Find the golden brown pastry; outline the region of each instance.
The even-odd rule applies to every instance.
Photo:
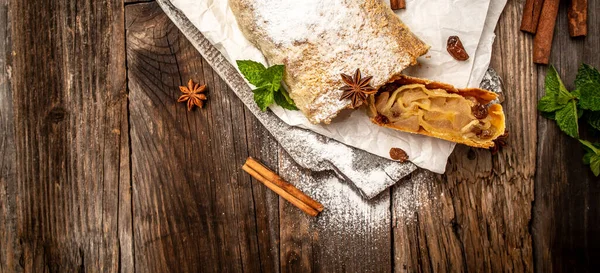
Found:
[[[392,11],[389,7],[380,0],[230,0],[230,5],[239,25],[247,39],[258,47],[271,65],[284,63],[285,69],[284,81],[290,94],[296,105],[312,123],[329,123],[341,110],[350,106],[351,101],[347,99],[340,100],[342,93],[340,87],[344,85],[340,77],[341,73],[352,74],[358,68],[363,74],[373,76],[371,83],[374,88],[379,88],[410,65],[416,64],[416,59],[427,52],[428,47],[409,30]]]
[[[489,103],[498,98],[495,93],[478,88],[458,89],[450,85],[427,80],[400,75],[381,88],[376,95],[369,97],[368,112],[372,121],[378,125],[402,131],[430,136],[475,147],[488,148],[495,146],[493,140],[505,133],[505,117],[501,105]]]

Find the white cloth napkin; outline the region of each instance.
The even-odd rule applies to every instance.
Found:
[[[430,0],[426,1],[414,0],[407,0],[407,10],[397,11],[398,15],[411,30],[431,47],[429,53],[419,59],[420,65],[407,69],[406,73],[412,75],[450,83],[460,87],[477,87],[490,63],[495,26],[507,0]],[[444,173],[449,156],[456,145],[446,141],[424,136],[405,133],[377,126],[371,123],[364,113],[357,111],[337,118],[329,125],[312,125],[299,111],[288,111],[274,105],[271,110],[287,124],[308,129],[346,144],[389,159],[389,150],[395,147],[402,148],[409,156],[411,161],[418,166],[439,173]],[[235,60],[249,59],[266,63],[261,52],[245,39],[238,26],[235,18],[226,1],[220,0],[172,0],[172,4],[179,9],[210,42],[235,66]],[[456,62],[446,51],[446,40],[453,35],[459,36],[471,58],[465,62]]]

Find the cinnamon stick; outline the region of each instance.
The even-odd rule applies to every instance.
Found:
[[[533,62],[539,64],[548,64],[551,51],[554,32],[559,6],[560,0],[545,0],[543,6],[536,34],[534,38],[533,47]]]
[[[275,173],[262,164],[251,157],[249,157],[245,164],[254,170],[259,174],[277,186],[293,196],[306,204],[319,212],[323,212],[324,206],[299,190],[295,187],[284,180],[279,176]]]
[[[571,0],[571,4],[568,11],[569,25],[569,32],[571,37],[578,37],[587,35],[587,27],[588,5],[588,0]]]
[[[406,5],[405,0],[390,0],[390,2],[392,10],[406,9]]]
[[[304,212],[313,217],[318,216],[319,212],[310,206],[303,202],[298,199],[274,184],[254,170],[247,165],[243,165],[242,169],[256,179],[261,182],[270,189],[289,202],[300,209]]]
[[[535,34],[537,30],[538,24],[540,17],[544,0],[527,0],[524,6],[523,11],[523,15],[520,30],[534,34]]]

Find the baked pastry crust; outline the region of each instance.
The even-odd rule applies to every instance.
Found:
[[[458,89],[451,85],[402,75],[393,78],[386,87],[380,89],[379,93],[369,98],[367,110],[372,122],[381,126],[412,133],[434,137],[479,148],[490,148],[494,146],[494,140],[505,133],[505,117],[502,106],[491,102],[497,99],[497,94],[489,91],[477,88]],[[484,116],[473,112],[473,107],[481,107],[486,110]]]
[[[344,85],[340,77],[341,73],[352,73],[358,68],[366,75],[373,76],[372,86],[378,89],[407,67],[416,64],[416,59],[427,52],[429,47],[413,34],[388,7],[380,0],[230,0],[230,5],[245,36],[262,51],[269,64],[284,64],[286,69],[284,79],[287,89],[296,105],[312,123],[329,123],[342,109],[350,107],[350,100],[339,100],[342,92],[339,88]]]

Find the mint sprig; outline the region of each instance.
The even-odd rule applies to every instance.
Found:
[[[576,77],[575,84],[576,89],[570,93],[566,88],[559,76],[555,68],[551,66],[548,71],[545,80],[545,88],[546,94],[542,97],[538,103],[538,109],[544,117],[555,120],[560,129],[571,137],[579,139],[579,119],[584,118],[590,126],[596,130],[600,131],[600,72],[593,67],[586,64],[582,64]],[[584,163],[589,165],[595,176],[600,176],[600,145],[584,140],[580,140],[587,152],[584,158]]]
[[[592,144],[591,142],[583,140],[579,140],[583,144],[586,151],[587,152],[583,158],[584,164],[589,165],[590,165],[591,169],[595,176],[600,176],[600,144]]]
[[[240,71],[249,83],[257,87],[253,91],[254,95],[254,99],[261,111],[265,111],[271,105],[275,103],[284,108],[290,110],[298,110],[298,109],[286,90],[280,85],[283,79],[285,67],[282,65],[276,65],[266,68],[263,64],[249,60],[238,60],[236,62]]]

